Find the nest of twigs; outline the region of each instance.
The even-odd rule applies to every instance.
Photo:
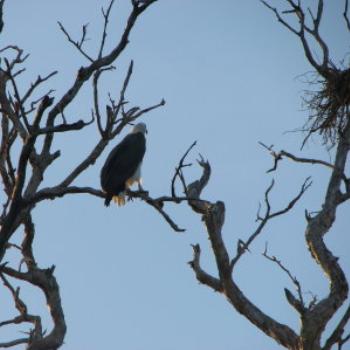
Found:
[[[317,132],[322,135],[324,143],[331,146],[335,145],[345,126],[349,117],[350,95],[350,69],[344,70],[332,70],[327,78],[324,78],[319,82],[322,88],[317,91],[308,92],[304,101],[310,112],[310,115],[304,129],[308,132],[306,139],[313,133]]]

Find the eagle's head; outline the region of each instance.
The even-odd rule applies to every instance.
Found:
[[[141,123],[136,124],[131,131],[131,133],[136,133],[140,132],[144,134],[147,134],[147,129],[146,124],[141,122]]]

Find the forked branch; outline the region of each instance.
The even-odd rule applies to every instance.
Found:
[[[323,13],[323,0],[318,0],[316,16],[313,14],[311,8],[307,11],[312,20],[313,26],[309,27],[307,24],[307,15],[305,11],[302,7],[300,1],[297,2],[292,0],[285,0],[285,4],[289,4],[290,8],[281,12],[277,8],[270,5],[268,1],[260,0],[262,4],[263,4],[274,13],[278,21],[291,32],[298,36],[303,46],[305,55],[310,63],[322,77],[329,77],[329,66],[330,62],[329,57],[329,50],[327,45],[320,35],[319,33],[319,29]],[[313,53],[308,39],[307,34],[311,36],[318,44],[321,50],[323,57],[320,64]],[[293,27],[285,18],[283,15],[294,15],[299,24],[298,28]]]

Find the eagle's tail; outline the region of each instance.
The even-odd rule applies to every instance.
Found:
[[[104,202],[104,204],[107,208],[109,206],[113,196],[111,195],[107,195]]]

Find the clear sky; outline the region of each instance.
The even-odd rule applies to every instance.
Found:
[[[130,104],[145,107],[166,99],[166,106],[145,116],[149,132],[143,169],[144,187],[154,196],[169,194],[171,178],[179,158],[195,139],[199,143],[189,158],[195,165],[186,173],[188,181],[199,176],[200,170],[194,162],[200,152],[212,165],[212,178],[202,196],[212,201],[223,200],[227,208],[224,238],[231,253],[235,253],[237,238],[246,239],[254,229],[258,204],[272,178],[277,182],[271,197],[273,208],[280,209],[296,194],[305,178],[312,175],[313,185],[292,212],[271,222],[261,237],[241,260],[235,275],[236,281],[251,300],[277,320],[299,330],[298,317],[284,298],[283,287],[294,288],[280,269],[261,256],[267,241],[270,253],[279,257],[299,279],[308,299],[311,292],[322,298],[327,291],[328,282],[310,257],[304,239],[304,210],[319,210],[329,173],[326,169],[283,162],[277,173],[265,174],[273,163],[267,152],[258,145],[258,140],[303,156],[317,157],[328,161],[331,156],[315,137],[300,151],[303,134],[286,132],[301,127],[307,116],[301,105],[301,93],[308,87],[300,76],[310,70],[296,37],[280,26],[273,15],[258,1],[160,0],[143,15],[132,32],[130,44],[116,64],[117,70],[102,78],[101,95],[102,107],[108,100],[107,93],[117,96],[129,62],[134,59],[135,69],[127,94]],[[42,202],[33,212],[37,232],[34,248],[40,267],[56,265],[56,276],[60,285],[68,331],[63,350],[123,349],[128,350],[222,350],[281,349],[279,345],[255,328],[229,305],[225,298],[198,283],[187,263],[192,257],[191,243],[200,243],[203,251],[203,264],[212,274],[216,272],[205,230],[200,220],[186,205],[165,207],[179,226],[186,228],[185,234],[174,233],[153,208],[137,200],[121,208],[103,206],[103,200],[85,195],[76,195],[53,201]],[[56,99],[69,88],[79,67],[88,63],[66,40],[56,22],[61,21],[72,35],[79,37],[82,24],[89,23],[87,49],[92,54],[96,53],[102,28],[101,4],[107,5],[107,1],[82,1],[8,0],[5,6],[5,29],[0,38],[0,47],[14,43],[30,54],[21,83],[22,92],[37,75],[60,71],[46,87],[56,90]],[[58,136],[55,147],[63,152],[45,178],[45,186],[57,184],[91,149],[99,136],[95,124],[81,132]],[[349,52],[348,36],[342,18],[342,1],[326,1],[325,18],[322,33],[329,42],[332,56],[337,63]],[[340,208],[336,223],[326,239],[349,277],[349,205]],[[129,0],[116,1],[110,22],[108,48],[117,42],[129,9]],[[92,106],[91,86],[81,91],[75,103],[64,112],[69,120],[89,119]],[[100,169],[110,147],[97,163],[78,179],[76,184],[98,187]],[[22,288],[23,297],[34,311],[47,315],[43,296],[33,289]],[[1,319],[6,318],[11,302],[6,290],[1,289]],[[22,333],[0,328],[0,339],[4,341]],[[14,241],[22,237],[19,231]]]

